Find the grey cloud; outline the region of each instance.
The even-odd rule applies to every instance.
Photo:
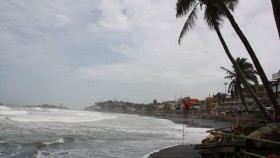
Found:
[[[222,66],[230,68],[231,65],[225,54],[216,34],[208,29],[202,18],[198,21],[194,30],[188,33],[179,47],[177,42],[180,31],[186,18],[176,19],[175,14],[175,7],[176,1],[165,0],[161,1],[147,0],[142,1],[136,0],[125,0],[112,2],[87,0],[79,1],[72,0],[48,1],[41,1],[30,0],[26,1],[0,1],[0,18],[8,21],[1,20],[0,27],[1,36],[0,41],[0,67],[0,102],[23,104],[40,104],[47,103],[58,104],[62,103],[66,106],[81,108],[97,101],[115,98],[120,100],[145,103],[150,102],[155,98],[162,101],[173,99],[181,94],[187,95],[201,99],[211,94],[224,90],[224,73],[218,68]],[[279,70],[279,42],[269,2],[255,0],[253,5],[246,1],[242,1],[234,14],[243,31],[248,37],[259,57],[268,76]],[[234,56],[248,57],[246,51],[226,19],[221,30]]]

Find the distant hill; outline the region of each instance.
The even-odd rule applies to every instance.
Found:
[[[48,108],[52,108],[65,109],[70,109],[61,105],[60,106],[47,104],[41,104],[43,105],[39,105],[35,107]]]

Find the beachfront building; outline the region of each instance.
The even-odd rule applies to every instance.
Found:
[[[280,105],[280,93],[279,95],[280,87],[280,70],[276,73],[272,74],[272,78],[271,81],[272,87],[277,99],[277,100]]]
[[[255,90],[257,96],[264,105],[266,107],[270,107],[271,105],[270,100],[267,95],[267,93],[263,85],[253,85],[253,89]],[[245,89],[244,92],[245,100],[249,109],[252,108],[254,108],[256,105],[253,99],[248,92],[247,94]]]
[[[220,114],[221,110],[221,103],[223,98],[222,98],[224,94],[222,93],[217,93],[215,96],[214,94],[211,98],[210,96],[205,99],[206,103],[206,110],[207,110],[209,115],[214,116],[216,116]]]
[[[203,111],[202,115],[217,116],[232,116],[232,113],[238,109],[240,109],[241,103],[239,99],[235,100],[233,100],[231,96],[229,94],[221,93],[217,93],[217,94],[210,97],[210,94],[203,102]]]
[[[201,114],[203,118],[208,118],[210,116],[214,116],[217,108],[217,102],[215,96],[214,98],[214,94],[211,98],[210,94],[208,98],[207,96],[204,100],[201,101]]]
[[[170,111],[170,105],[166,103],[165,104],[159,105],[157,107],[157,114],[160,114],[165,115],[169,113]]]
[[[269,98],[267,95],[267,93],[263,85],[254,85],[253,88],[254,88],[256,93],[258,97],[264,105],[264,106],[269,107],[271,107],[272,106]],[[279,93],[280,87],[280,70],[276,73],[272,74],[271,84],[277,98],[277,100],[280,104],[280,97]],[[253,107],[255,106],[255,102],[249,94],[245,92],[246,100],[247,103],[249,107]]]
[[[221,113],[227,117],[237,117],[235,116],[242,117],[247,117],[245,107],[242,103],[240,98],[231,98],[230,96],[226,96],[225,99],[226,100],[221,103],[220,104],[219,109],[220,113]],[[252,85],[253,89],[255,90],[256,94],[260,100],[264,105],[267,108],[271,106],[271,104],[266,92],[266,91],[263,85]],[[248,94],[244,88],[243,92],[245,99],[246,104],[249,110],[256,109],[256,105],[253,99],[250,95],[249,92]]]
[[[189,98],[190,108],[191,110],[195,110],[195,111],[200,109],[201,105],[200,106],[200,101],[197,99],[193,98]]]
[[[213,95],[213,97],[208,96],[210,97],[208,97],[204,100],[205,102],[205,106],[204,107],[206,108],[203,110],[207,112],[204,114],[209,115],[214,115],[215,111],[216,107],[217,109],[216,104],[216,99]]]
[[[195,113],[193,112],[200,110],[201,105],[199,100],[195,98],[192,98],[188,96],[189,97],[179,98],[177,104],[175,104],[176,108],[176,113],[180,114],[181,112],[182,114],[185,107],[185,103],[187,103],[189,105],[189,109],[191,113]]]

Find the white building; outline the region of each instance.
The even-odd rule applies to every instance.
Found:
[[[276,73],[272,74],[272,80],[270,80],[275,82],[279,83],[275,85],[279,86],[277,88],[278,92],[280,89],[280,83],[279,85],[280,79],[280,70]],[[273,91],[276,92],[276,86],[273,86]]]
[[[272,87],[274,92],[277,93],[276,95],[279,103],[279,97],[280,97],[279,93],[280,89],[280,70],[276,73],[272,74],[272,81],[271,79]]]

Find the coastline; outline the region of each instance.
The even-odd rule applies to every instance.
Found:
[[[196,118],[188,117],[190,118],[176,117],[172,116],[154,115],[144,115],[138,114],[138,116],[151,117],[157,118],[160,119],[166,119],[171,121],[176,124],[184,124],[190,127],[207,128],[219,128],[236,124],[235,122],[229,121],[219,121],[211,119],[204,119]]]
[[[132,115],[136,115],[144,117],[151,117],[159,119],[166,119],[171,121],[176,124],[180,124],[183,125],[183,124],[189,127],[206,128],[212,129],[215,128],[221,128],[227,126],[234,125],[237,123],[234,121],[223,121],[211,119],[191,118],[193,117],[186,118],[178,116],[172,115],[167,116],[165,115],[155,115],[149,114],[129,113],[123,113],[125,114]],[[142,158],[199,158],[200,156],[196,150],[195,151],[194,147],[196,144],[175,144],[172,146],[168,146],[164,148],[150,152],[143,156]],[[116,113],[114,112],[105,112],[108,113]]]
[[[194,144],[178,144],[173,146],[161,149],[159,151],[155,151],[149,154],[148,153],[146,158],[199,158],[200,156],[194,148]],[[232,125],[236,124],[233,122],[223,121],[219,121],[203,119],[186,118],[178,117],[158,116],[151,115],[150,117],[154,117],[160,119],[167,119],[177,124],[185,124],[185,125],[190,127],[207,128],[213,129],[214,128],[219,128]],[[148,115],[139,115],[142,116],[150,116]]]
[[[186,144],[184,145],[177,145],[170,147],[162,149],[157,152],[154,152],[147,157],[148,158],[200,158],[200,156],[194,149],[194,145],[190,144]]]

